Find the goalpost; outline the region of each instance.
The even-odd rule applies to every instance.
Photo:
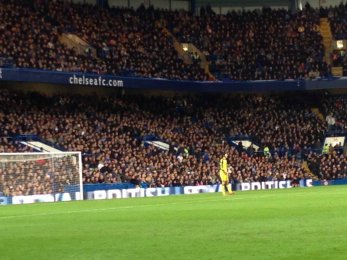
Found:
[[[82,164],[81,152],[34,152],[32,153],[0,153],[0,205],[13,204],[20,204],[40,202],[52,202],[76,200],[83,200]]]

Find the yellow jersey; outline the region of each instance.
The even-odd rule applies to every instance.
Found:
[[[220,175],[226,175],[228,174],[227,170],[228,170],[227,160],[223,157],[220,161]]]

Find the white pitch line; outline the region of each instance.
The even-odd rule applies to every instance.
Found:
[[[69,214],[78,213],[95,212],[110,211],[115,210],[132,209],[149,207],[164,206],[176,205],[189,204],[194,204],[198,202],[222,202],[226,201],[226,198],[220,198],[216,199],[200,199],[181,202],[172,202],[168,203],[152,204],[137,205],[129,206],[120,206],[116,207],[104,208],[88,209],[67,211],[55,212],[49,212],[32,214],[16,215],[4,216],[0,216],[0,219],[8,219],[26,217],[34,217],[43,216],[58,215]],[[248,197],[244,197],[234,198],[228,197],[228,200],[245,199]]]
[[[79,213],[111,211],[115,210],[132,209],[149,207],[164,206],[176,205],[189,204],[194,204],[198,202],[224,202],[228,200],[237,200],[252,199],[252,200],[279,196],[281,194],[276,194],[271,194],[265,195],[253,197],[255,196],[238,197],[240,196],[238,195],[226,197],[222,197],[210,199],[196,199],[187,201],[179,202],[174,202],[155,204],[134,205],[132,206],[122,206],[106,208],[87,209],[56,212],[50,212],[30,214],[16,215],[4,216],[0,216],[0,220],[17,218],[30,217],[49,216],[69,214]],[[308,195],[311,193],[304,192],[295,193],[290,195],[291,196],[299,197]],[[340,194],[340,192],[333,192],[333,194]],[[238,194],[242,194],[242,192],[238,192]],[[341,194],[345,194],[345,192],[341,192]]]

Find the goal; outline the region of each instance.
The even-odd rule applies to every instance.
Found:
[[[52,153],[42,152],[36,152],[32,153],[0,153],[0,204],[4,205],[9,204],[22,204],[40,202],[52,202],[76,200],[83,200],[82,169],[82,161],[80,152],[56,152]]]

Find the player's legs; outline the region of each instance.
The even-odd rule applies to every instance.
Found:
[[[226,182],[222,180],[221,187],[223,197],[224,196],[226,195]]]
[[[228,183],[227,188],[228,186],[228,192],[230,195],[235,193],[232,191],[232,188],[231,183]]]
[[[226,196],[226,190],[227,180],[227,176],[225,174],[221,173],[220,172],[221,184],[221,189],[223,197],[225,194]]]
[[[230,195],[234,194],[232,190],[232,188],[231,184],[229,180],[229,178],[227,178],[225,184],[226,188],[224,188],[228,190],[228,194]]]
[[[227,194],[226,193],[227,191],[229,195],[231,195],[235,193],[232,191],[232,187],[229,181],[229,180],[228,176],[227,176],[223,174],[222,176],[222,174],[220,175],[222,183],[221,184],[221,189],[223,196]]]

